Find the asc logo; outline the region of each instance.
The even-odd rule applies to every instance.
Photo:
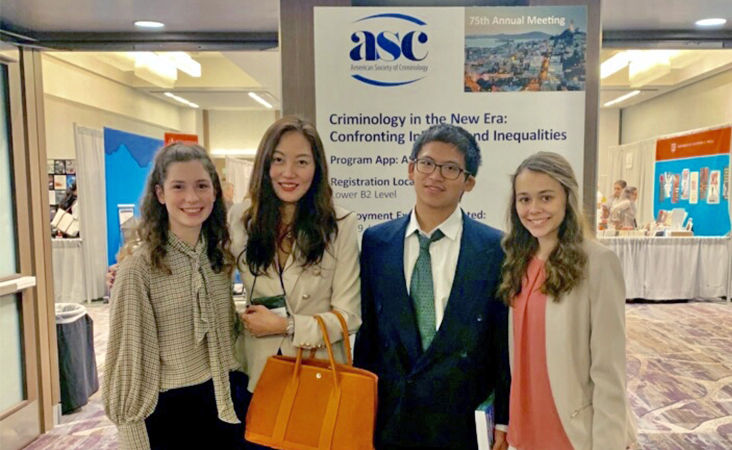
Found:
[[[427,46],[429,35],[415,26],[423,27],[427,24],[418,18],[404,14],[396,13],[383,13],[362,18],[354,22],[376,21],[368,23],[381,25],[388,24],[389,29],[380,28],[376,30],[359,30],[352,33],[350,38],[354,44],[349,53],[351,64],[351,76],[358,81],[371,85],[384,87],[399,86],[412,83],[421,80],[429,67],[424,62],[429,52]]]

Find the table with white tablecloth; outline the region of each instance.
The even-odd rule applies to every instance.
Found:
[[[52,241],[52,254],[55,302],[58,303],[81,303],[88,300],[85,287],[83,255],[83,240],[79,238],[74,239],[54,238]]]
[[[730,268],[732,253],[730,246],[730,239],[726,237],[618,237],[601,239],[602,243],[610,248],[619,256],[626,283],[626,298],[639,298],[653,300],[686,299],[701,297],[730,297]]]

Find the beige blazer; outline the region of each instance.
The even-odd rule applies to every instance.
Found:
[[[338,343],[333,346],[336,359],[345,363],[345,357],[340,322],[329,310],[336,309],[344,316],[351,334],[356,333],[361,323],[361,310],[359,252],[357,240],[357,218],[355,214],[336,206],[338,233],[327,249],[320,264],[306,269],[291,255],[286,264],[282,276],[282,280],[286,293],[288,313],[294,318],[294,336],[277,335],[258,338],[246,332],[237,348],[244,370],[249,376],[248,389],[253,392],[268,357],[280,352],[287,356],[295,356],[298,347],[319,348],[315,358],[328,359],[322,336],[314,315],[323,315],[331,342]],[[283,291],[276,267],[271,267],[265,276],[254,277],[244,264],[240,264],[240,270],[247,295],[251,298],[280,295]],[[241,203],[233,206],[229,213],[229,225],[232,243],[232,252],[236,258],[246,247],[247,238],[242,219],[242,215],[249,203]]]
[[[547,300],[546,313],[546,351],[549,380],[559,418],[574,449],[612,450],[625,449],[634,439],[634,432],[627,405],[626,386],[625,337],[625,285],[619,260],[613,252],[595,241],[588,239],[583,246],[588,256],[587,276],[576,288],[556,302],[550,296]],[[509,311],[509,349],[511,365],[513,365],[513,316]]]

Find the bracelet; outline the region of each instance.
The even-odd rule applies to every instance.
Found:
[[[288,337],[294,335],[294,331],[295,323],[294,318],[290,316],[288,316],[287,321],[287,325],[285,333]]]

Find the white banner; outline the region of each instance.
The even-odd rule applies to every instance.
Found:
[[[525,157],[539,150],[554,151],[568,157],[578,179],[582,180],[585,113],[586,6],[557,6],[553,7],[475,7],[391,8],[315,7],[315,66],[317,123],[328,157],[331,183],[337,203],[359,214],[359,229],[408,213],[414,203],[414,191],[406,172],[413,140],[431,125],[442,122],[460,125],[475,135],[481,147],[483,162],[478,172],[476,187],[462,199],[461,207],[473,217],[494,227],[504,228],[510,192],[509,176]]]

